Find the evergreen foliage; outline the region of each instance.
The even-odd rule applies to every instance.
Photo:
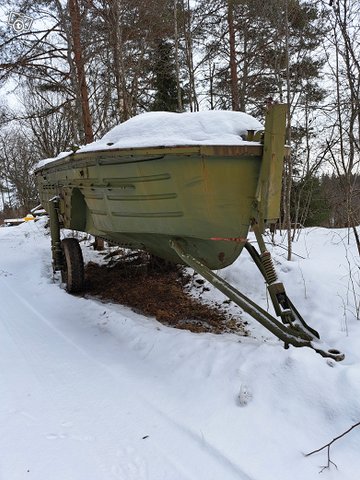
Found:
[[[344,176],[328,175],[316,175],[310,174],[299,181],[293,181],[292,214],[292,218],[297,218],[299,224],[308,227],[314,226],[335,227],[351,227],[349,220],[346,195],[344,193],[343,184],[346,180]],[[360,176],[352,176],[352,183],[354,191],[353,206],[353,214],[360,225]]]
[[[150,110],[161,111],[176,111],[178,106],[177,101],[177,89],[175,67],[173,59],[174,57],[173,47],[168,40],[160,40],[156,47],[154,54],[154,59],[152,68],[152,72],[154,76],[154,82],[153,82],[155,93],[154,100],[150,106]]]
[[[300,181],[293,184],[292,209],[292,218],[298,218],[298,223],[306,227],[317,226],[329,226],[329,221],[331,214],[331,209],[323,188],[321,178],[313,175],[304,178]],[[295,200],[297,200],[299,204],[294,204]],[[299,213],[295,212],[298,207]]]

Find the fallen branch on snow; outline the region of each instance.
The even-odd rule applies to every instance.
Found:
[[[330,456],[330,448],[333,443],[343,437],[355,428],[359,426],[360,426],[360,422],[357,423],[353,425],[347,430],[340,435],[336,437],[331,441],[325,445],[313,451],[306,454],[304,455],[307,457],[319,452],[326,448],[327,448],[327,452],[328,462],[326,466],[322,467],[320,473],[325,469],[330,467],[331,464],[335,466],[337,469],[337,465],[333,462],[331,461]]]

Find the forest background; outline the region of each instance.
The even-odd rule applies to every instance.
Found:
[[[244,111],[262,120],[268,100],[288,103],[287,141],[291,146],[291,156],[285,160],[281,224],[290,232],[292,227],[317,225],[348,228],[355,234],[360,255],[357,227],[360,222],[360,3],[352,0],[172,0],[30,0],[8,1],[0,5],[0,218],[26,214],[38,201],[32,170],[39,159],[57,156],[59,152],[97,139],[115,125],[145,111],[193,111],[215,109]]]

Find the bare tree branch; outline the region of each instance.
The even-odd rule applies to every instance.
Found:
[[[335,466],[337,469],[337,465],[333,462],[331,461],[330,456],[330,451],[331,445],[357,427],[360,426],[360,422],[358,422],[350,427],[350,428],[335,438],[325,445],[321,447],[306,454],[304,455],[307,457],[319,452],[325,449],[327,449],[327,465],[323,467],[322,466],[321,472],[325,469],[330,467],[331,464]]]

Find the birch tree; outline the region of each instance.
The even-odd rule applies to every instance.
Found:
[[[352,2],[348,0],[339,0],[331,3],[331,33],[329,40],[333,53],[328,55],[328,64],[331,74],[331,78],[335,85],[335,95],[333,95],[333,108],[329,116],[333,121],[326,140],[325,152],[339,180],[344,196],[343,208],[347,217],[347,226],[352,229],[360,256],[360,241],[358,227],[360,220],[360,212],[358,207],[360,200],[360,193],[358,185],[358,181],[360,170],[360,42],[360,5],[356,2]]]

